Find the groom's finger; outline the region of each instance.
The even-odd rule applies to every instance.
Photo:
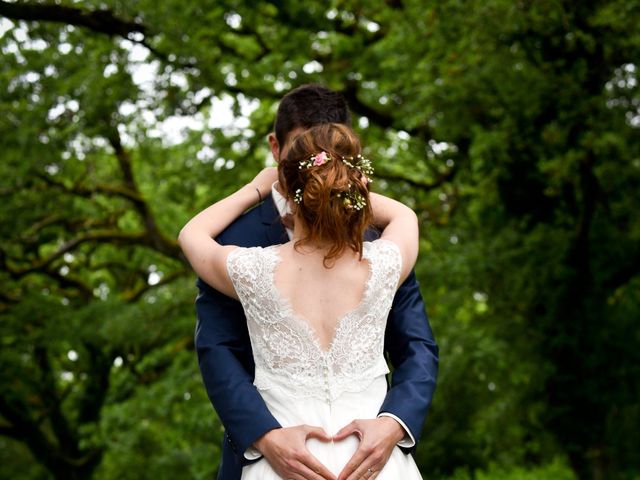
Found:
[[[311,468],[304,464],[300,464],[299,468],[297,470],[302,477],[306,480],[336,480],[336,477],[328,470],[323,465],[318,462],[319,468],[325,469],[325,473],[319,470],[315,470],[316,467],[311,467]]]
[[[346,480],[368,480],[376,477],[379,472],[381,468],[370,465],[370,462],[363,462]]]
[[[340,473],[338,480],[353,480],[361,478],[363,474],[357,475],[359,471],[366,472],[367,467],[363,467],[363,463],[369,456],[370,452],[369,452],[362,448],[362,442],[359,447]]]
[[[300,460],[301,465],[298,471],[310,480],[337,480],[335,475],[325,466],[308,451],[301,456]]]
[[[310,471],[312,473],[316,475],[308,477],[309,479],[328,480],[336,480],[336,476],[331,472],[307,450],[303,458],[302,457],[303,466],[309,469],[308,476]],[[320,427],[306,425],[306,434],[307,438],[314,438],[323,441],[332,441],[332,437],[328,435],[324,429]]]

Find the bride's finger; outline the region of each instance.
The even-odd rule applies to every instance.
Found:
[[[355,421],[353,421],[338,431],[333,437],[333,441],[340,441],[344,439],[353,434],[356,434],[362,440],[362,434]]]
[[[307,429],[307,438],[315,438],[323,441],[330,442],[333,438],[327,434],[325,430],[320,427],[316,427],[308,426]]]

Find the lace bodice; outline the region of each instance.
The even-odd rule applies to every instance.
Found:
[[[238,248],[229,254],[227,260],[228,273],[245,311],[256,367],[254,384],[261,389],[278,388],[295,397],[315,396],[330,402],[346,391],[355,392],[364,391],[376,377],[389,372],[384,356],[384,335],[387,318],[395,293],[401,270],[401,254],[395,243],[384,239],[364,243],[362,256],[369,261],[370,269],[361,303],[338,319],[333,339],[328,350],[323,350],[315,332],[305,319],[296,314],[287,300],[281,296],[274,283],[276,267],[281,260],[276,245],[268,247]]]

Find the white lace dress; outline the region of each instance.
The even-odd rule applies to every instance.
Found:
[[[338,320],[333,340],[328,350],[323,350],[315,332],[307,322],[293,311],[288,301],[281,296],[274,283],[275,270],[280,260],[276,245],[268,247],[238,248],[230,253],[227,260],[228,272],[245,311],[256,366],[254,383],[274,416],[284,427],[305,424],[322,427],[331,436],[354,419],[376,418],[387,391],[385,376],[389,371],[383,352],[385,326],[400,274],[401,256],[398,247],[389,240],[380,239],[364,243],[363,255],[368,261],[370,270],[361,303]],[[324,442],[309,438],[307,445],[312,454],[337,476],[358,447],[358,438],[353,435],[340,442]],[[378,476],[378,480],[423,479],[412,457],[395,447],[389,460]],[[264,458],[243,468],[242,480],[280,479]]]

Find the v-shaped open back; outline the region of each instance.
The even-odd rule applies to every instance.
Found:
[[[245,248],[238,248],[230,253],[227,260],[227,270],[244,309],[256,367],[254,383],[259,389],[277,388],[295,397],[320,396],[324,399],[335,398],[345,391],[361,391],[377,376],[389,372],[384,356],[384,336],[387,319],[400,276],[401,256],[398,247],[388,239],[364,243],[363,257],[369,263],[369,273],[360,303],[340,316],[336,320],[332,339],[327,348],[323,348],[316,332],[305,318],[295,312],[287,298],[281,295],[274,282],[276,268],[281,262],[278,246]]]
[[[301,323],[303,327],[307,329],[312,339],[322,354],[329,354],[334,346],[336,337],[343,321],[347,318],[353,316],[361,315],[366,306],[369,302],[372,289],[371,286],[375,270],[370,257],[368,248],[363,249],[363,258],[366,262],[368,266],[368,272],[360,300],[355,307],[349,309],[337,317],[333,323],[333,333],[327,346],[322,346],[321,337],[318,332],[312,325],[308,318],[295,310],[291,301],[280,290],[276,284],[275,278],[278,267],[284,261],[279,250],[281,246],[275,245],[267,248],[272,250],[276,257],[276,261],[271,271],[271,279],[272,293],[274,297],[283,309],[285,315],[295,319]]]

